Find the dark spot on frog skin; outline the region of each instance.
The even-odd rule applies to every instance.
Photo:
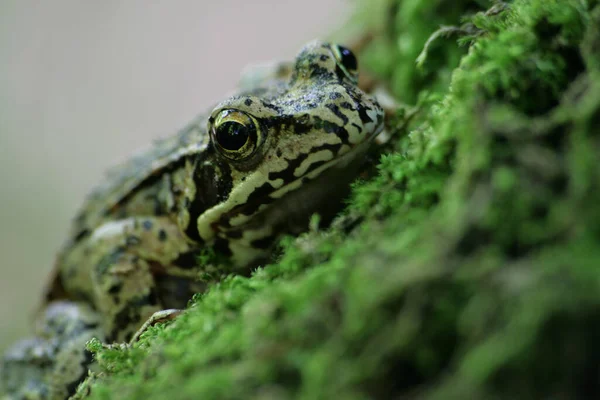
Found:
[[[307,114],[300,114],[295,116],[293,115],[287,115],[281,116],[271,121],[272,125],[274,126],[276,125],[278,129],[288,129],[293,128],[294,133],[299,134],[303,134],[311,131],[312,126],[310,123],[310,116]],[[277,121],[274,124],[273,121]],[[307,104],[307,108],[309,108]]]
[[[225,239],[219,238],[217,238],[213,247],[219,253],[223,255],[228,257],[232,255],[233,254],[230,248],[229,247],[229,241]]]
[[[74,239],[75,242],[77,242],[79,241],[88,235],[91,232],[87,229],[85,229],[76,234],[76,235]]]
[[[373,122],[372,118],[367,114],[367,107],[365,107],[361,105],[359,105],[358,110],[360,119],[364,124]]]
[[[252,105],[253,101],[252,99],[248,98],[244,101],[244,104],[249,107]]]
[[[305,153],[306,154],[301,154],[296,158],[291,160],[287,160],[288,164],[284,170],[275,172],[270,172],[268,176],[269,180],[274,181],[281,178],[285,182],[289,182],[293,180],[294,176],[293,174],[296,168],[300,166],[310,155]],[[250,195],[253,195],[257,192],[260,196],[265,197],[273,191],[272,187],[270,184],[267,186],[263,184],[264,188],[259,188]]]
[[[163,209],[163,205],[158,197],[154,196],[153,195],[152,201],[154,213],[156,215],[160,215],[164,214]],[[171,192],[174,192],[173,188],[172,190],[171,188]],[[172,210],[167,210],[170,211]]]
[[[264,100],[261,100],[261,103],[265,108],[270,109],[278,113],[279,114],[280,114],[284,111],[281,108]]]
[[[241,212],[246,215],[251,215],[263,204],[267,204],[273,200],[267,196],[275,190],[275,189],[269,182],[265,182],[264,184],[254,190],[248,197],[246,203],[233,209],[231,215],[235,215],[235,214],[239,209],[243,210]],[[273,172],[269,172],[269,179],[273,180],[278,179],[277,173]],[[282,173],[289,170],[287,167]],[[228,245],[226,249],[230,252]],[[306,155],[301,155],[302,158]],[[276,177],[271,177],[274,175]]]
[[[167,237],[166,231],[164,229],[160,229],[158,233],[158,237],[159,241],[163,242],[166,241]]]
[[[340,104],[339,105],[341,108],[353,111],[354,109],[352,105],[348,102],[343,102]]]
[[[200,251],[189,251],[191,252],[182,253],[171,263],[176,266],[183,269],[192,269],[198,267],[198,258],[200,254]]]
[[[144,220],[142,224],[144,230],[149,231],[152,229],[153,224],[151,220]]]
[[[348,94],[350,94],[356,105],[356,111],[358,111],[359,116],[363,124],[374,122],[367,112],[367,111],[372,109],[363,105],[363,101],[362,96],[358,93],[354,91],[349,91]]]
[[[315,147],[312,151],[316,153],[323,150],[327,150],[331,151],[334,155],[337,155],[342,145],[341,143],[332,143],[334,144],[325,143],[325,144]]]
[[[108,290],[108,293],[113,294],[118,294],[121,290],[123,285],[122,282],[116,284],[111,286]]]
[[[281,179],[288,182],[294,179],[294,171],[310,156],[307,154],[303,154],[296,158],[292,160],[288,160],[288,164],[287,168],[281,171],[277,172],[270,172],[268,176],[271,181]],[[336,156],[341,146],[342,145],[338,143],[334,144],[326,144],[316,147],[312,149],[311,153],[315,153],[324,150],[329,150]],[[311,164],[309,168],[305,172],[305,174],[313,170],[327,162],[325,161],[319,161]],[[263,193],[265,195],[269,193]]]
[[[294,132],[297,134],[302,134],[307,133],[311,131],[312,127],[310,123],[310,116],[307,114],[303,114],[295,118],[290,118],[289,125],[294,127]]]
[[[267,249],[273,244],[274,239],[274,236],[268,236],[263,238],[254,240],[251,243],[252,248]]]
[[[108,254],[101,259],[96,266],[95,270],[97,277],[103,278],[101,277],[106,274],[110,267],[118,262],[119,258],[124,254],[125,248],[119,245],[112,253]]]
[[[347,116],[342,113],[337,105],[333,104],[329,103],[331,104],[327,104],[326,107],[339,118],[342,120],[344,126],[345,125],[349,122],[347,121],[349,121]]]
[[[321,77],[328,80],[333,78],[334,74],[330,72],[327,68],[322,67],[317,64],[311,64],[310,67],[311,72],[310,76],[313,80],[314,79],[318,77]]]
[[[315,116],[315,126],[323,130],[327,133],[332,133],[338,136],[343,143],[348,144],[349,135],[347,130],[343,127],[329,121],[325,120]]]
[[[132,235],[128,235],[126,238],[126,245],[129,246],[134,246],[140,244],[141,241],[139,237]]]
[[[120,305],[121,301],[121,295],[120,297],[122,287],[122,283],[118,283],[114,285],[113,285],[108,289],[108,293],[109,293],[112,300],[114,306]]]
[[[227,232],[227,234],[228,238],[233,239],[238,239],[242,238],[244,232],[240,229],[236,229],[238,230],[231,230]]]

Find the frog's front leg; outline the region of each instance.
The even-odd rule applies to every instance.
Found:
[[[93,302],[102,317],[106,342],[127,342],[144,322],[154,314],[164,308],[155,281],[155,276],[163,274],[169,275],[174,263],[181,255],[190,252],[190,245],[180,231],[176,223],[166,217],[133,217],[127,219],[108,222],[96,229],[77,252],[73,254],[74,260],[67,260],[66,265],[72,267],[66,269],[63,275],[64,279],[72,271],[81,271],[76,261],[88,263],[89,268],[85,268],[90,275]]]

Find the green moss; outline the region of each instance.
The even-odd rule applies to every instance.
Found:
[[[455,41],[438,40],[431,44],[427,63],[418,65],[416,61],[430,35],[441,26],[459,24],[462,17],[482,9],[478,6],[488,1],[459,0],[443,1],[406,0],[402,1],[377,0],[359,2],[357,13],[360,19],[367,19],[366,27],[374,34],[374,42],[361,56],[367,66],[380,79],[386,82],[392,93],[403,102],[414,103],[422,90],[441,91],[447,90],[452,70],[457,66],[461,56],[465,53],[465,49],[457,46]]]
[[[600,391],[597,379],[600,325],[600,162],[600,73],[598,57],[600,38],[600,6],[591,1],[516,0],[508,6],[472,14],[486,2],[437,2],[435,7],[419,1],[397,1],[392,3],[390,24],[366,51],[369,62],[405,102],[418,101],[418,113],[409,124],[399,123],[389,153],[381,157],[375,178],[355,185],[346,213],[328,231],[313,230],[297,239],[286,238],[280,260],[257,271],[250,277],[230,276],[195,298],[189,310],[169,326],[152,327],[132,349],[107,351],[96,343],[90,345],[104,371],[94,385],[91,398],[339,398],[358,399],[406,396],[436,399],[459,398],[539,398],[553,395],[565,398],[597,397]],[[429,47],[421,72],[414,62],[427,39],[442,23],[457,25],[462,48],[453,40],[439,39]]]

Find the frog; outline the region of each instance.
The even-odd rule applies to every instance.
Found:
[[[307,230],[312,215],[316,213],[331,219],[335,215],[373,140],[383,129],[384,111],[375,98],[358,87],[358,60],[351,50],[338,44],[316,40],[306,44],[292,61],[273,64],[242,80],[239,91],[198,116],[176,134],[161,140],[109,172],[106,180],[90,194],[74,220],[70,235],[60,252],[36,323],[34,336],[22,340],[9,349],[2,359],[0,381],[5,399],[65,399],[72,395],[87,375],[93,359],[85,344],[94,337],[107,344],[131,343],[148,325],[175,317],[182,311],[193,294],[205,291],[208,284],[199,278],[208,266],[199,262],[200,256],[208,248],[227,262],[229,273],[246,274],[269,259],[278,240],[283,234],[296,235]]]

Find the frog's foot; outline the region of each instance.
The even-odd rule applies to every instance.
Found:
[[[93,337],[100,336],[99,317],[89,306],[79,303],[63,301],[57,301],[48,305],[37,322],[35,337],[22,340],[13,346],[2,359],[0,369],[0,394],[7,398],[48,399],[64,399],[75,391],[76,386],[87,376],[88,367],[92,361],[91,353],[85,349],[85,343]]]
[[[168,309],[155,312],[140,328],[133,336],[130,342],[130,345],[138,341],[143,333],[148,330],[148,328],[157,324],[158,323],[162,323],[170,321],[174,319],[182,313],[183,313],[183,310],[177,309]]]
[[[132,337],[129,342],[123,343],[105,343],[101,346],[106,349],[115,349],[122,350],[126,349],[130,347],[135,343],[139,341],[142,335],[151,327],[159,323],[169,322],[174,319],[182,313],[183,313],[183,310],[177,309],[167,309],[165,310],[157,311],[136,331]]]
[[[19,341],[6,352],[2,360],[0,370],[0,398],[4,399],[21,398],[44,398],[44,393],[50,391],[46,382],[46,377],[51,373],[56,355],[56,350],[49,342],[37,337],[33,337]]]

